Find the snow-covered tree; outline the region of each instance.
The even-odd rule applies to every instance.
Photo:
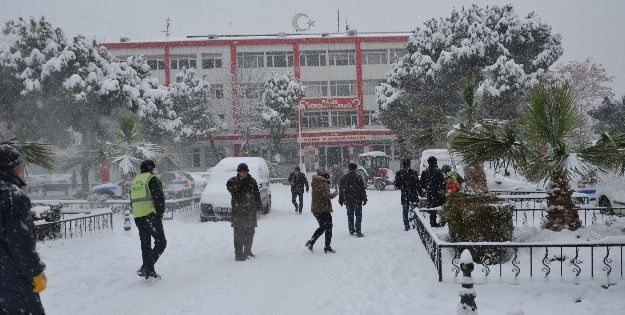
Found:
[[[605,97],[602,103],[595,109],[588,112],[589,115],[597,121],[595,129],[598,133],[611,132],[625,133],[625,95],[620,100],[608,97]]]
[[[205,135],[211,135],[221,128],[221,121],[210,111],[211,99],[211,85],[203,79],[198,77],[194,69],[184,69],[177,74],[175,80],[170,87],[169,93],[173,109],[181,120],[182,126],[181,131],[182,135],[188,138]]]
[[[532,12],[523,17],[518,15],[511,5],[481,7],[474,5],[453,10],[449,17],[428,20],[414,31],[406,46],[407,54],[400,58],[387,74],[386,81],[376,91],[377,98],[382,110],[382,119],[386,124],[390,118],[410,121],[414,119],[409,110],[416,107],[434,106],[442,109],[446,115],[454,115],[460,109],[461,99],[457,92],[461,89],[461,84],[469,76],[475,76],[479,82],[477,94],[481,96],[484,113],[487,118],[512,118],[518,115],[520,95],[526,94],[527,89],[538,84],[549,67],[562,55],[561,36],[552,33],[550,26],[542,22],[536,14]],[[400,111],[397,115],[387,112]]]
[[[574,139],[578,144],[586,143],[590,143],[595,137],[593,130],[593,120],[589,114],[590,111],[597,109],[605,98],[610,98],[614,96],[612,89],[609,85],[612,81],[614,77],[609,75],[603,65],[596,63],[589,58],[582,61],[571,61],[565,64],[559,64],[556,68],[557,71],[568,84],[576,106],[582,118],[582,126],[574,132],[578,135]]]
[[[282,143],[284,134],[287,128],[291,126],[298,102],[305,94],[305,89],[301,82],[290,73],[281,74],[277,73],[273,73],[271,77],[265,82],[263,91],[261,97],[263,103],[262,112],[262,117],[271,134],[272,142],[272,159],[276,162],[280,162],[283,151]]]

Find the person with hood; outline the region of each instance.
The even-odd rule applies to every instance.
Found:
[[[335,198],[338,194],[338,192],[330,193],[330,175],[324,171],[318,171],[316,175],[313,176],[311,184],[312,188],[312,194],[311,211],[318,222],[319,226],[312,236],[310,240],[306,242],[305,246],[312,252],[314,244],[321,235],[325,233],[325,242],[324,253],[335,253],[331,246],[332,232],[333,225],[332,220],[332,208],[331,199]]]
[[[47,279],[44,271],[45,267],[36,251],[35,226],[30,213],[31,201],[22,189],[26,185],[23,179],[25,167],[21,155],[13,146],[6,144],[0,144],[0,314],[28,314],[39,315],[45,313],[39,295],[47,287]]]
[[[231,214],[231,219],[234,237],[235,261],[244,261],[255,256],[252,252],[252,246],[257,224],[257,213],[262,209],[262,202],[260,193],[257,182],[249,173],[249,169],[248,165],[244,163],[240,163],[237,168],[237,175],[229,179],[226,185],[227,189],[231,194],[231,205],[232,209]]]
[[[354,163],[349,163],[347,167],[348,172],[341,180],[339,187],[339,203],[342,207],[344,203],[347,210],[347,227],[349,231],[349,235],[353,235],[357,237],[362,237],[364,236],[361,231],[362,217],[362,206],[367,205],[367,190],[364,182],[360,176],[356,171],[359,166]],[[354,217],[356,221],[354,224]]]
[[[137,276],[148,278],[152,277],[157,279],[161,277],[156,273],[154,268],[155,264],[163,253],[167,244],[162,221],[165,211],[165,197],[160,179],[155,174],[155,163],[151,160],[145,160],[140,165],[140,174],[135,177],[130,185],[129,192],[133,217],[139,232],[141,247],[143,264],[137,272]],[[154,238],[154,247],[152,247],[152,238]]]
[[[422,186],[425,190],[427,201],[427,207],[432,208],[439,207],[445,204],[445,178],[443,172],[437,167],[437,157],[431,156],[427,159],[428,165],[427,169],[423,170],[421,176],[420,181]],[[445,222],[443,219],[439,225],[436,221],[436,213],[430,213],[430,225],[433,227],[445,226]]]
[[[296,166],[294,171],[289,175],[288,180],[291,186],[292,202],[295,208],[296,213],[302,214],[303,204],[303,199],[304,187],[306,192],[310,191],[309,190],[309,186],[308,181],[305,174],[300,171],[300,167]],[[299,205],[296,200],[299,197]]]
[[[395,178],[395,188],[401,191],[401,202],[403,211],[402,212],[404,227],[407,232],[410,228],[408,214],[412,205],[416,204],[419,200],[419,196],[423,196],[418,172],[412,169],[410,159],[404,159],[402,162],[402,169],[397,172]]]

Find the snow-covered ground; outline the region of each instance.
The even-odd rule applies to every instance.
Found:
[[[122,217],[116,216],[115,230],[81,239],[47,242],[38,246],[46,265],[49,285],[41,297],[48,314],[299,314],[456,314],[460,285],[456,283],[439,283],[433,266],[414,230],[403,231],[398,191],[368,191],[370,201],[363,210],[363,238],[350,237],[347,230],[345,208],[340,208],[334,199],[334,254],[323,254],[323,236],[315,246],[315,252],[311,253],[303,246],[318,225],[309,211],[310,194],[305,194],[306,212],[302,215],[295,214],[290,203],[290,194],[287,186],[273,185],[273,211],[259,221],[253,248],[257,257],[245,262],[234,262],[232,231],[227,222],[199,223],[199,213],[176,214],[175,218],[164,222],[169,245],[156,267],[164,279],[149,283],[133,275],[140,265],[140,249],[136,227],[128,233],[121,228]],[[478,311],[482,314],[537,314],[623,314],[625,307],[625,282],[621,278],[616,285],[604,289],[595,281],[583,282],[579,285],[535,278],[532,282],[516,284],[489,283],[476,286]]]

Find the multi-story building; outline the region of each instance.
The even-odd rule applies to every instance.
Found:
[[[301,100],[303,111],[297,113],[293,127],[287,131],[283,139],[289,150],[285,161],[292,164],[305,163],[309,169],[323,168],[353,160],[357,154],[370,151],[384,151],[394,159],[399,159],[397,140],[393,132],[380,124],[376,116],[375,88],[383,79],[395,60],[404,54],[408,33],[375,33],[359,34],[352,32],[347,34],[280,34],[268,36],[224,35],[178,40],[152,41],[126,41],[102,44],[114,55],[120,57],[143,54],[151,68],[152,75],[168,85],[174,80],[177,73],[183,68],[193,68],[213,86],[212,95],[215,101],[209,105],[211,111],[226,122],[227,130],[210,137],[226,156],[236,156],[241,154],[242,146],[258,155],[269,157],[270,135],[254,124],[254,114],[260,103],[259,87],[274,72],[292,72],[306,87],[306,97]],[[192,148],[188,159],[189,167],[205,167],[210,160],[209,137],[205,137]]]

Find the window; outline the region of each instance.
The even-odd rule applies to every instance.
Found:
[[[291,52],[267,52],[266,55],[267,63],[267,67],[292,67],[293,65],[293,53]]]
[[[365,110],[364,115],[365,125],[380,125],[379,116],[377,112],[373,110]]]
[[[209,69],[222,68],[222,54],[220,53],[203,53],[202,56],[202,69]]]
[[[339,66],[344,65],[354,65],[355,63],[355,54],[354,50],[332,50],[328,51],[329,65],[335,65]]]
[[[329,127],[329,121],[328,112],[304,112],[302,118],[302,128],[314,128]]]
[[[326,81],[305,81],[301,83],[305,86],[306,90],[306,97],[324,97],[328,96],[328,82]]]
[[[260,98],[261,93],[262,89],[262,84],[248,83],[243,83],[239,84],[238,93],[239,98],[252,99]]]
[[[243,52],[241,53],[237,53],[237,63],[239,68],[259,68],[264,67],[264,59],[265,57],[263,52]]]
[[[385,81],[386,80],[377,80],[373,79],[375,80],[363,80],[363,94],[366,95],[375,95],[375,88]]]
[[[387,64],[387,57],[388,51],[386,50],[363,50],[362,53],[362,60],[363,64]]]
[[[224,91],[223,84],[212,84],[210,90],[210,97],[212,98],[219,99],[223,99],[224,93],[223,95]]]
[[[407,52],[406,50],[402,48],[403,49],[390,49],[390,63],[394,63],[396,62],[402,57],[407,54]]]
[[[170,59],[171,69],[180,69],[187,68],[185,69],[196,68],[197,66],[197,56],[195,55],[171,55],[171,61]]]
[[[330,96],[352,96],[356,95],[356,80],[342,80],[340,81],[330,81]]]
[[[146,56],[145,58],[147,63],[150,68],[150,70],[163,70],[165,69],[165,65],[164,61],[163,56]]]
[[[326,66],[326,51],[300,51],[300,66]]]
[[[200,149],[198,148],[194,148],[192,152],[192,163],[193,167],[200,167],[200,158],[201,160]]]
[[[331,126],[336,127],[348,127],[357,125],[357,111],[330,111]]]

